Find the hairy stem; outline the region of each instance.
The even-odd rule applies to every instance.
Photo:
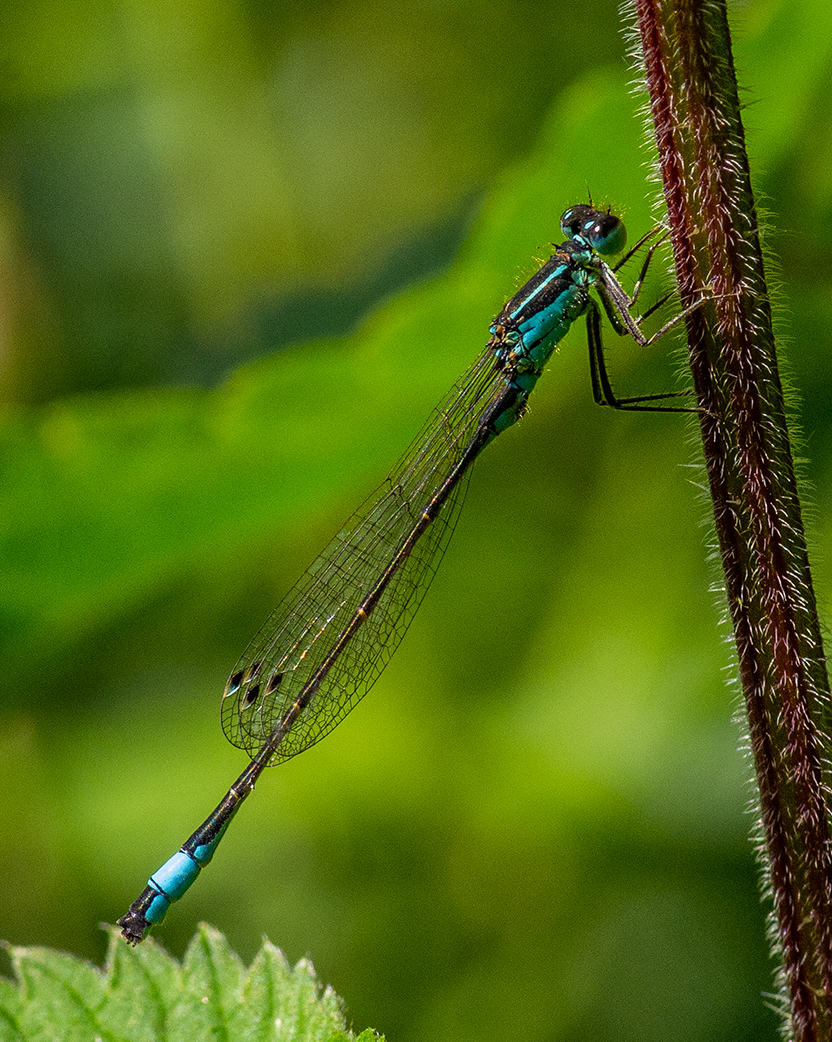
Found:
[[[687,317],[691,365],[700,409],[703,446],[760,798],[762,850],[773,907],[772,936],[780,955],[789,1037],[802,1042],[825,1042],[832,1037],[832,855],[828,825],[830,692],[805,541],[777,360],[724,0],[633,0],[640,52],[682,300],[686,306],[707,293],[714,300]]]

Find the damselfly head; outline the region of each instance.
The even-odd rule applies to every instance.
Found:
[[[582,204],[569,208],[561,217],[561,231],[571,238],[578,238],[584,241],[597,253],[607,256],[621,252],[626,244],[626,229],[621,219],[609,212],[600,211],[590,206]]]

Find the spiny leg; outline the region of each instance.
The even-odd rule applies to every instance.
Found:
[[[618,335],[629,335],[642,347],[650,346],[663,336],[678,323],[702,306],[710,298],[705,296],[674,316],[649,338],[644,336],[639,327],[639,323],[669,299],[672,294],[665,295],[639,318],[634,317],[630,310],[632,303],[611,268],[603,262],[598,270],[598,280],[595,285],[609,321]]]
[[[587,309],[587,330],[592,388],[596,404],[622,411],[641,411],[681,413],[698,412],[696,408],[653,405],[647,403],[688,396],[689,392],[681,391],[623,398],[619,398],[614,394],[608,375],[604,354],[601,329],[601,313],[595,301],[591,300]],[[622,332],[629,332],[625,327]]]
[[[630,335],[642,346],[649,346],[659,339],[679,322],[700,307],[708,298],[704,297],[699,301],[678,313],[649,338],[643,338],[638,327],[649,317],[662,307],[674,295],[672,291],[665,294],[638,316],[632,316],[632,309],[638,299],[650,264],[655,251],[669,236],[669,230],[664,230],[661,235],[649,248],[645,257],[631,295],[627,295],[615,274],[644,244],[647,240],[662,229],[657,225],[640,238],[634,246],[611,268],[605,264],[601,271],[601,283],[598,288],[611,323],[619,335]]]
[[[638,299],[649,267],[656,249],[668,238],[669,232],[665,229],[658,239],[648,248],[631,295],[626,298],[628,311],[634,306]],[[662,229],[657,225],[640,238],[635,244],[615,265],[610,271],[617,273],[649,239]],[[641,317],[646,317],[659,307],[668,298],[666,297],[655,304]]]

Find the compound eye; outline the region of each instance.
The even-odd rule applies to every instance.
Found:
[[[566,211],[561,218],[560,227],[563,234],[573,239],[581,230],[583,222],[581,215],[577,212],[579,208],[573,208]]]
[[[617,217],[611,214],[605,214],[595,220],[583,230],[583,234],[594,250],[601,255],[613,255],[621,252],[626,244],[626,230],[622,221]]]

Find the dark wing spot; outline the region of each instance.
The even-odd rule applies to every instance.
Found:
[[[234,673],[230,676],[225,689],[224,698],[235,693],[239,690],[243,679],[243,671],[241,670]]]
[[[253,704],[259,695],[260,688],[260,684],[255,684],[247,689],[241,701],[241,708],[247,708]]]

